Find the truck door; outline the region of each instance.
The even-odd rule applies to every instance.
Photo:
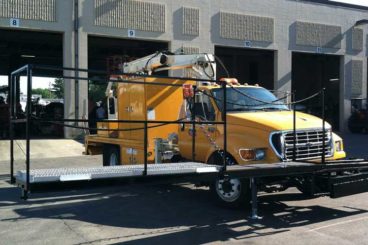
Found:
[[[196,156],[196,161],[206,161],[207,154],[213,145],[213,142],[217,144],[216,139],[218,135],[218,130],[216,124],[202,124],[198,123],[196,126],[195,146]],[[208,122],[215,121],[215,111],[212,102],[209,97],[204,94],[200,93],[197,97],[194,106],[194,112],[196,121],[201,122]],[[180,151],[184,157],[191,158],[192,154],[192,141],[193,129],[191,124],[182,124],[179,133],[179,145]],[[186,101],[181,113],[181,118],[182,116],[186,117],[186,121],[191,121],[192,111],[189,104]]]

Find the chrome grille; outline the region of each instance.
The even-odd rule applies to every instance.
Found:
[[[296,131],[296,140],[295,144],[296,148],[296,159],[299,160],[313,159],[321,157],[323,150],[323,132],[322,128],[317,130],[300,130]],[[286,132],[282,132],[278,134],[280,138],[280,143],[278,149],[274,146],[277,149],[278,153],[282,159],[288,161],[293,159],[294,149],[294,131],[288,131]],[[325,130],[325,157],[332,157],[333,153],[331,130]]]

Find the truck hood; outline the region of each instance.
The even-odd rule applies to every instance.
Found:
[[[228,113],[227,118],[227,123],[233,125],[245,126],[248,127],[255,128],[267,131],[292,130],[293,128],[293,111],[279,111],[265,112],[234,112]],[[299,112],[296,112],[296,129],[301,129],[322,128],[322,121],[320,118],[307,114]],[[330,124],[326,123],[326,129],[330,128]]]

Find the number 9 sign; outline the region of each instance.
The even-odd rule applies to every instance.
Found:
[[[128,37],[135,37],[135,30],[133,30],[129,29],[128,32]]]

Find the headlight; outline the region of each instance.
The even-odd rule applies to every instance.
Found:
[[[242,160],[247,161],[256,161],[263,160],[266,156],[266,150],[264,149],[240,149],[239,152],[239,154]]]
[[[342,141],[335,141],[335,149],[337,152],[342,151],[343,151],[343,148]]]

